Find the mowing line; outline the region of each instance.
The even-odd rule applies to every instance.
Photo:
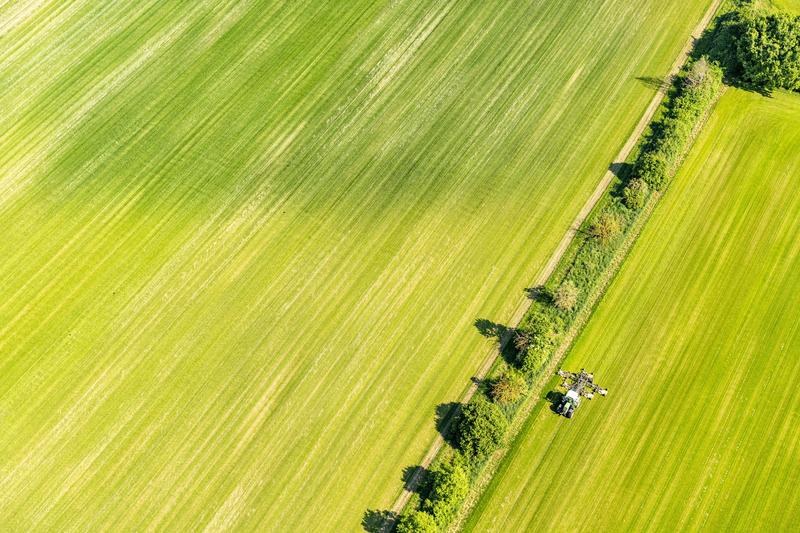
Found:
[[[547,281],[564,255],[579,229],[613,180],[615,175],[611,170],[607,170],[593,192],[577,215],[547,262],[534,281],[533,286],[541,286]],[[428,468],[445,443],[442,434],[448,434],[459,407],[454,407],[447,416],[447,420],[418,467],[392,506],[391,511],[396,514],[401,513],[412,495],[417,489],[422,478],[422,473]],[[653,97],[637,125],[613,161],[626,161],[665,97],[665,89],[661,86]],[[690,36],[670,68],[668,78],[677,75],[687,58],[694,44],[712,20],[722,0],[714,0],[709,8]],[[511,338],[510,329],[502,336],[498,345],[490,350],[472,382],[460,399],[457,405],[467,404],[478,390],[478,382],[484,379]],[[508,323],[518,325],[531,304],[526,295],[517,307]]]

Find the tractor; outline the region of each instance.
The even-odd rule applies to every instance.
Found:
[[[606,396],[607,390],[594,383],[592,373],[588,373],[582,368],[580,373],[574,373],[562,370],[558,370],[558,375],[563,378],[561,385],[567,392],[562,397],[556,408],[556,411],[567,418],[572,418],[576,410],[580,405],[581,397],[592,399],[595,393]]]

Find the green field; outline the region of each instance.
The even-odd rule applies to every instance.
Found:
[[[365,509],[389,506],[399,491],[402,468],[417,463],[434,437],[434,406],[457,398],[491,345],[472,326],[476,317],[505,321],[642,114],[655,89],[652,78],[664,74],[711,0],[596,0],[471,2],[419,1],[282,2],[217,0],[114,2],[34,0],[0,3],[0,487],[0,520],[7,530],[249,529],[294,531],[357,530]]]
[[[584,403],[571,422],[552,413],[545,402],[531,418],[477,508],[467,531],[546,531],[562,529],[566,521],[578,520],[577,530],[618,531],[660,530],[665,531],[789,531],[800,518],[800,406],[795,389],[800,377],[800,329],[795,312],[800,289],[800,95],[777,94],[771,99],[729,88],[718,105],[679,175],[659,206],[618,277],[565,362],[567,369],[593,369],[599,382],[610,390],[607,398]]]

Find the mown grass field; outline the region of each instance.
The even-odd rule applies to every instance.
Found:
[[[800,517],[800,494],[794,489],[800,481],[800,407],[794,387],[800,379],[800,327],[795,313],[800,287],[800,95],[777,94],[771,99],[729,88],[721,100],[678,176],[646,227],[624,267],[565,362],[566,369],[593,369],[599,382],[610,389],[607,398],[584,403],[571,422],[552,413],[547,402],[531,418],[465,529],[472,531],[556,530],[578,517],[579,529],[609,531],[653,530],[766,531],[790,530]]]
[[[418,462],[434,435],[434,406],[457,398],[490,346],[471,325],[480,316],[503,323],[632,128],[655,90],[648,78],[663,74],[710,2],[638,0],[460,2],[428,1],[281,2],[232,0],[111,2],[46,0],[0,3],[0,521],[6,530],[167,529],[356,530],[366,507],[387,507],[399,491],[402,468]]]

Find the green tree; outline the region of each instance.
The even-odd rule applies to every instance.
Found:
[[[554,295],[554,303],[557,308],[564,311],[569,311],[575,308],[578,300],[579,290],[575,283],[568,279],[567,281],[563,282]]]
[[[488,401],[482,396],[463,407],[458,425],[457,436],[458,447],[472,461],[479,463],[488,458],[500,445],[507,429],[508,423],[500,408],[495,404]]]
[[[513,404],[520,400],[527,390],[527,383],[523,375],[519,372],[513,369],[508,369],[492,384],[491,393],[493,400],[501,404]]]
[[[430,488],[428,497],[423,504],[422,508],[433,516],[435,521],[440,528],[444,528],[452,522],[458,509],[466,497],[469,489],[469,478],[468,467],[459,453],[449,461],[436,464],[430,469]]]
[[[625,205],[629,208],[637,211],[643,208],[649,191],[646,182],[641,179],[637,178],[630,181],[630,182],[624,189],[623,194]]]
[[[560,323],[540,308],[527,314],[520,326],[519,330],[524,332],[528,341],[525,349],[519,352],[518,363],[522,370],[529,375],[538,370],[547,359],[547,355],[557,342]]]
[[[438,533],[439,529],[432,515],[423,511],[413,511],[413,512],[401,515],[399,520],[395,529],[397,533]]]
[[[654,150],[645,150],[637,159],[635,167],[635,174],[655,190],[660,190],[666,182],[668,173],[669,163],[666,158],[660,151]],[[668,136],[670,132],[663,132],[662,136]]]
[[[600,214],[596,221],[592,225],[590,231],[591,235],[598,240],[601,244],[606,245],[612,242],[615,237],[621,232],[622,225],[618,215],[607,211]]]
[[[714,53],[726,67],[726,73],[731,78],[737,79],[755,87],[768,91],[780,88],[795,90],[800,89],[800,17],[772,9],[766,9],[756,5],[750,5],[728,14],[720,24],[720,29],[716,38]]]

